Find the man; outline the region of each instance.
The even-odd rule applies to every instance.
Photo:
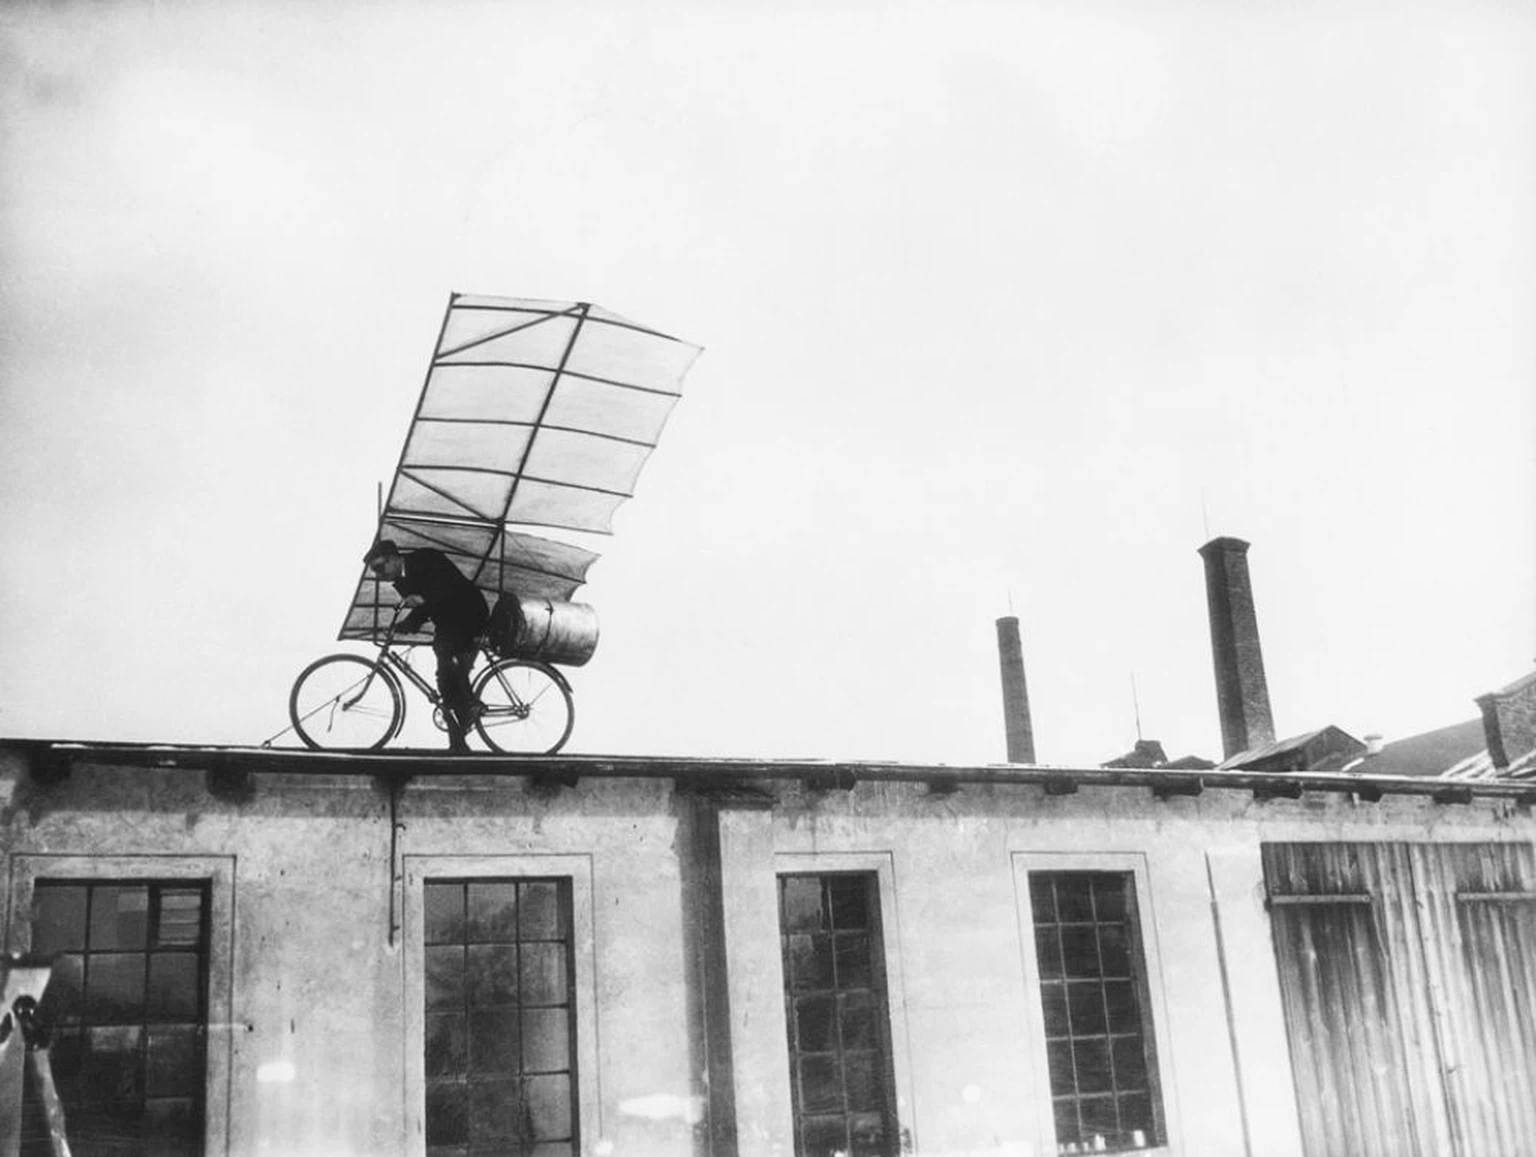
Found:
[[[475,639],[485,628],[489,615],[484,595],[442,552],[427,548],[402,553],[393,541],[381,538],[365,556],[365,564],[382,579],[389,581],[412,609],[395,627],[401,633],[417,632],[428,619],[433,623],[433,649],[437,663],[437,680],[452,752],[469,751],[464,733],[478,715],[468,677],[477,652]]]

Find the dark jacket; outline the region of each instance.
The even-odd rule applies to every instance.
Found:
[[[403,553],[404,573],[392,584],[402,597],[420,596],[423,601],[400,621],[398,629],[407,633],[418,630],[424,621],[433,621],[438,638],[451,638],[466,642],[482,631],[488,618],[488,610],[484,594],[439,550],[425,548]]]

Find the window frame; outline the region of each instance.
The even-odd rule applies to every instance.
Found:
[[[780,931],[778,923],[779,879],[786,875],[857,873],[874,874],[878,893],[881,948],[884,959],[891,1064],[894,1081],[895,1099],[893,1108],[899,1153],[920,1152],[915,1134],[913,1077],[894,860],[892,852],[780,852],[774,854],[774,958],[779,957]],[[790,1123],[785,1136],[793,1139],[793,1092],[785,1085],[784,1119]],[[782,1018],[787,978],[780,976],[780,989],[777,998]],[[787,1077],[792,1054],[787,1042],[781,1062]]]
[[[1164,1132],[1162,1142],[1137,1150],[1119,1150],[1124,1154],[1169,1155],[1183,1152],[1182,1132],[1174,1090],[1172,1053],[1165,987],[1146,855],[1138,852],[1016,852],[1011,853],[1023,980],[1026,992],[1025,1017],[1026,1046],[1034,1075],[1032,1096],[1038,1122],[1037,1145],[1041,1153],[1056,1154],[1060,1151],[1056,1132],[1041,984],[1029,877],[1031,873],[1110,872],[1130,875],[1134,892],[1142,967],[1141,990],[1146,1006],[1141,1014],[1152,1024],[1151,1058],[1157,1069],[1156,1086]]]
[[[31,911],[37,882],[81,882],[100,885],[129,880],[205,884],[209,900],[208,921],[204,1106],[204,1152],[207,1157],[226,1157],[230,1150],[230,1114],[234,1029],[232,1007],[233,986],[234,926],[234,856],[107,856],[19,853],[12,855],[6,930],[7,951],[20,954],[30,950],[32,934]]]
[[[590,1151],[603,1137],[597,1043],[597,1007],[592,858],[588,854],[534,854],[469,856],[414,854],[404,856],[402,870],[404,889],[402,944],[404,991],[404,1120],[407,1136],[406,1153],[413,1157],[425,1157],[426,1076],[425,1071],[425,953],[424,884],[472,879],[505,881],[561,878],[569,884],[571,907],[571,956],[574,966],[572,997],[574,1002],[573,1081],[580,1152]]]

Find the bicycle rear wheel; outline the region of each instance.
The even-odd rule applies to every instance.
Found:
[[[290,721],[302,741],[312,749],[374,750],[386,744],[398,731],[403,721],[404,703],[402,691],[393,673],[373,660],[350,654],[339,654],[322,657],[304,669],[294,683],[289,704]]]
[[[542,663],[516,659],[498,661],[486,669],[475,683],[474,692],[485,709],[475,724],[479,735],[492,750],[515,754],[552,754],[562,747],[570,735],[574,722],[574,704],[566,684],[553,669]]]

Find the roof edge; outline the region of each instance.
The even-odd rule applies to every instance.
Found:
[[[1082,787],[1147,787],[1159,798],[1225,789],[1251,792],[1261,798],[1296,798],[1306,791],[1350,795],[1372,802],[1388,794],[1428,797],[1439,803],[1467,803],[1474,797],[1512,800],[1526,806],[1536,805],[1536,788],[1528,781],[1449,781],[1435,777],[1375,776],[1336,772],[1252,772],[1220,769],[1185,771],[1009,764],[962,765],[840,760],[591,755],[516,756],[491,754],[451,755],[438,748],[353,753],[253,747],[94,742],[0,738],[0,748],[24,752],[34,773],[51,779],[79,763],[182,770],[327,775],[403,776],[525,776],[566,781],[582,778],[666,779],[728,783],[750,780],[795,780],[847,788],[858,782],[902,782],[942,787],[1001,785],[1042,786],[1049,794],[1070,794]]]

